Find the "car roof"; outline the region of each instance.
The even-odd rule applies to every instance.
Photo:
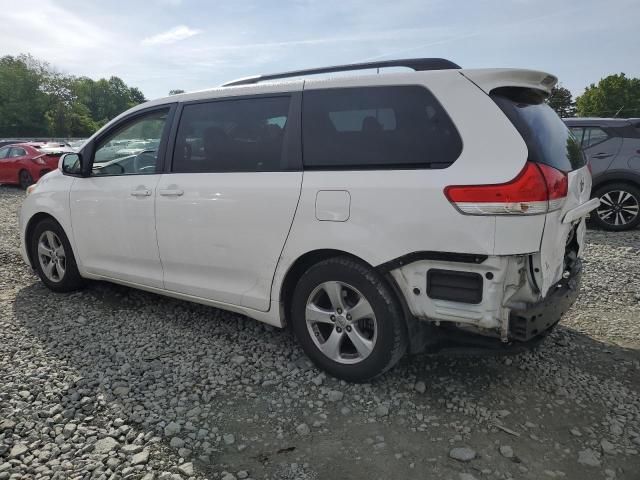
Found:
[[[563,120],[567,125],[572,126],[594,126],[592,125],[601,126],[615,126],[628,125],[631,121],[636,119],[612,118],[588,117],[579,117],[575,118],[563,118]]]

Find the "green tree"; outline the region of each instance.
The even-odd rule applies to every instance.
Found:
[[[119,78],[114,76],[108,79],[93,80],[86,77],[79,78],[57,72],[48,64],[28,55],[0,57],[0,136],[5,137],[72,136],[88,136],[105,123],[129,108],[147,100],[138,88],[128,86]]]
[[[576,113],[575,103],[573,101],[571,92],[560,85],[553,88],[550,97],[546,100],[550,107],[554,109],[561,118],[573,117]]]
[[[48,107],[48,96],[41,88],[43,81],[43,66],[31,56],[21,55],[17,57],[7,56],[0,58],[0,136],[41,136],[46,135],[48,130],[45,118],[45,113]]]
[[[597,85],[593,84],[587,87],[583,95],[579,96],[576,100],[577,112],[579,116],[612,117],[636,117],[640,116],[640,79],[636,78],[629,78],[623,73],[608,76],[600,80]]]

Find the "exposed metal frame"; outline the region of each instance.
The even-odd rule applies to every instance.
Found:
[[[318,74],[360,70],[385,68],[394,67],[406,67],[417,71],[459,69],[462,67],[449,60],[440,58],[414,58],[358,63],[332,66],[261,75],[256,75],[235,80],[222,84],[223,87],[255,84],[264,81]]]

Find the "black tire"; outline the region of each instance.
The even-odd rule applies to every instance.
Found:
[[[305,353],[321,369],[338,378],[354,382],[364,382],[372,379],[391,369],[402,357],[407,349],[407,334],[401,308],[392,290],[378,273],[367,265],[348,257],[334,257],[311,266],[302,276],[298,282],[293,294],[292,307],[292,328]],[[377,334],[369,355],[354,363],[346,364],[329,358],[317,345],[307,325],[306,313],[307,303],[313,294],[327,282],[337,282],[342,283],[347,292],[342,291],[346,306],[348,290],[350,286],[367,301],[375,317],[373,321]],[[320,324],[334,333],[333,329],[340,331],[335,325]],[[356,348],[350,339],[341,341],[342,349],[346,344]],[[355,334],[356,322],[352,328]]]
[[[62,293],[75,291],[80,289],[86,284],[86,280],[81,277],[68,239],[62,227],[51,218],[41,220],[33,229],[30,238],[28,239],[32,262],[37,274],[45,285],[52,291]],[[42,235],[52,231],[60,241],[64,250],[65,265],[64,274],[56,281],[52,280],[45,274],[38,250],[38,244]]]
[[[34,183],[33,179],[30,173],[26,170],[20,170],[18,178],[20,187],[23,189],[27,188]]]
[[[593,212],[590,217],[590,221],[599,228],[610,231],[623,231],[630,230],[636,227],[640,224],[640,189],[632,184],[624,183],[611,183],[598,188],[593,197],[601,199],[601,206]],[[625,206],[626,210],[620,213],[621,217],[617,217],[620,224],[616,225],[613,219],[616,214],[615,207]],[[617,202],[620,197],[618,192],[623,192],[630,195],[621,205]],[[615,202],[611,207],[607,204],[611,199]],[[632,212],[636,209],[635,217],[630,216],[633,214],[626,212]],[[614,213],[609,213],[611,209]]]

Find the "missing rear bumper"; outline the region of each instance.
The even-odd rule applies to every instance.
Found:
[[[561,280],[552,287],[544,299],[523,309],[511,310],[509,321],[509,339],[526,342],[540,335],[558,323],[563,314],[571,307],[577,298],[582,275],[582,262],[577,259],[568,278]]]

